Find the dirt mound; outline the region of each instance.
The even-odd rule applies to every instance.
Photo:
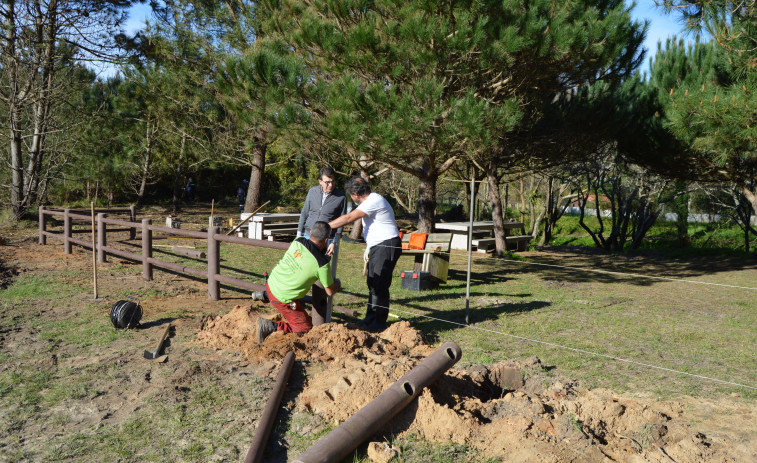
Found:
[[[543,367],[537,358],[521,362],[509,361],[490,366],[475,365],[465,369],[452,369],[419,396],[418,400],[399,413],[382,431],[388,435],[419,435],[431,441],[453,442],[478,448],[489,457],[526,462],[597,461],[665,462],[738,461],[729,455],[729,448],[682,424],[680,407],[625,398],[604,390],[589,390]],[[299,361],[323,362],[325,368],[314,369],[296,400],[296,411],[315,413],[336,424],[349,418],[435,350],[423,342],[422,335],[405,321],[395,323],[378,336],[341,324],[324,324],[303,335],[274,333],[260,346],[255,341],[256,318],[261,316],[254,307],[236,306],[229,314],[211,319],[197,337],[205,346],[244,352],[251,361],[261,363],[280,358],[291,349]]]
[[[250,342],[256,342],[256,332],[258,313],[250,306],[244,306],[236,305],[228,314],[221,316],[208,316],[204,321],[204,327],[198,334],[198,339],[204,346],[217,349],[230,350],[236,350]]]

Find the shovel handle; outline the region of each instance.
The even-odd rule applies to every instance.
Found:
[[[169,323],[164,332],[160,341],[157,346],[156,350],[154,351],[154,355],[156,358],[159,354],[166,339],[167,338],[170,331],[172,325]]]

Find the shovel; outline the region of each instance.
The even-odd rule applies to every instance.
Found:
[[[154,359],[158,357],[165,341],[169,333],[171,328],[171,324],[169,323],[164,332],[159,343],[154,351],[152,352],[145,350],[144,353],[144,358],[149,359]]]

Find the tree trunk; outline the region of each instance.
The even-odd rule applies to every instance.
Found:
[[[436,200],[436,172],[429,172],[428,175],[419,178],[420,182],[419,202],[418,213],[418,226],[419,232],[426,233],[430,233],[433,231]]]
[[[186,133],[183,133],[180,148],[179,156],[176,165],[172,199],[173,205],[173,213],[176,214],[181,210],[182,181],[183,177],[183,163],[185,155]]]
[[[518,190],[520,197],[521,201],[520,218],[520,222],[525,224],[525,220],[527,208],[527,203],[526,199],[524,182],[523,177],[519,177],[519,190]]]
[[[757,193],[745,185],[740,185],[742,193],[752,206],[753,211],[754,215],[757,215]]]
[[[16,44],[17,39],[15,19],[15,1],[11,0],[7,6],[7,15],[3,26],[7,34],[6,45],[3,50],[2,59],[2,66],[7,69],[8,77],[8,93],[7,97],[9,133],[9,149],[11,173],[11,206],[13,217],[20,220],[26,212],[23,195],[25,185],[23,168],[22,137],[20,126],[20,114],[23,96],[19,94],[21,85],[19,81],[18,68],[19,59]]]
[[[24,176],[22,162],[22,141],[21,132],[18,128],[18,109],[12,106],[10,112],[10,152],[12,177],[11,196],[12,214],[17,219],[21,219],[25,213],[27,208],[23,197],[24,185]]]
[[[687,192],[687,185],[686,181],[680,180],[675,182],[675,190],[678,195],[674,203],[677,216],[677,235],[678,245],[681,247],[688,247],[690,244],[690,238],[688,234],[688,217],[689,211],[688,204],[690,196]]]
[[[489,198],[492,210],[493,229],[495,240],[495,256],[502,256],[506,251],[505,233],[503,211],[499,185],[500,181],[498,176],[496,167],[490,161],[487,171],[487,178]]]
[[[261,129],[259,133],[254,136],[253,141],[253,160],[250,178],[244,212],[250,213],[256,210],[262,203],[262,194],[263,178],[265,167],[267,146],[267,131]]]
[[[36,90],[36,100],[34,104],[34,128],[26,176],[27,191],[25,200],[28,208],[36,201],[45,150],[45,144],[48,125],[52,94],[54,90],[53,81],[55,73],[55,38],[58,34],[57,14],[52,13],[48,15],[49,21],[40,31],[43,37],[44,47],[40,70],[41,74],[40,79],[41,86]],[[51,9],[57,8],[50,4]]]
[[[396,190],[392,190],[392,195],[400,208],[404,210],[407,213],[412,213],[411,207],[404,201],[400,194],[401,193]]]
[[[139,208],[143,206],[145,196],[147,181],[149,174],[149,170],[151,166],[152,150],[154,129],[154,125],[149,113],[146,124],[146,140],[145,155],[141,175],[140,185],[137,196],[136,207]]]
[[[552,237],[553,228],[554,224],[552,222],[552,213],[554,205],[553,177],[549,176],[547,182],[547,186],[545,200],[545,209],[543,233],[539,245],[543,246],[548,244]]]

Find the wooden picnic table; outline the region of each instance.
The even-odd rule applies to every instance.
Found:
[[[293,229],[292,235],[296,234],[296,230],[301,213],[257,213],[248,223],[248,237],[254,239],[262,240],[268,238],[272,230],[280,231],[285,230],[290,233]],[[240,217],[242,220],[246,219],[249,213],[242,213]],[[268,229],[268,234],[265,233]]]
[[[452,235],[451,248],[455,250],[468,250],[468,235],[471,224],[470,222],[436,222],[434,228],[438,231],[449,231]],[[473,221],[473,229],[474,238],[480,238],[484,236],[493,236],[493,231],[494,225],[493,221]],[[518,229],[523,229],[525,225],[521,222],[505,222],[504,224],[506,237],[509,235],[509,230]]]

